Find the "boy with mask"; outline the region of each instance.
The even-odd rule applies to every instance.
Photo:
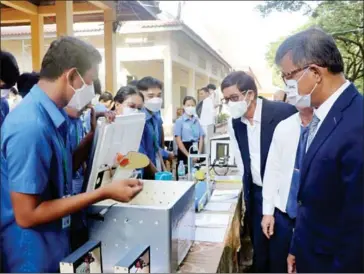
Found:
[[[1,67],[0,74],[0,78],[1,100],[1,104],[0,128],[5,118],[9,112],[8,95],[9,97],[10,90],[16,83],[20,75],[18,65],[14,57],[11,53],[4,51],[0,51],[0,63]]]
[[[167,151],[161,146],[162,142],[163,134],[162,135],[163,130],[162,121],[160,113],[163,101],[162,94],[163,85],[161,81],[152,77],[144,77],[137,83],[137,89],[144,95],[144,106],[143,110],[146,115],[146,122],[140,146],[139,152],[140,152],[148,156],[151,162],[149,166],[144,171],[143,178],[154,179],[154,174],[157,172],[162,170],[163,160],[173,161],[173,153]]]
[[[108,199],[124,202],[130,201],[142,188],[141,182],[133,179],[115,181],[96,190],[72,196],[72,171],[75,164],[72,158],[68,130],[67,115],[63,109],[81,92],[87,91],[93,80],[96,76],[101,57],[98,51],[91,45],[74,37],[62,37],[52,42],[43,59],[40,74],[40,80],[23,100],[21,104],[9,114],[1,129],[1,189],[0,193],[1,239],[2,246],[1,255],[4,272],[31,272],[35,273],[59,271],[59,262],[70,253],[70,241],[69,237],[71,221],[71,215],[97,202]]]

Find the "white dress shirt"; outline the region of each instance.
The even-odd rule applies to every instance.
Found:
[[[330,110],[336,101],[340,96],[348,87],[350,85],[350,81],[346,80],[346,82],[336,91],[324,102],[321,106],[314,110],[315,115],[320,119],[315,132],[314,135],[315,136],[318,131],[324,120],[328,114]]]
[[[296,113],[279,123],[275,129],[272,140],[267,159],[264,177],[263,190],[262,194],[263,196],[263,215],[273,215],[275,207],[284,212],[286,212],[286,206],[290,190],[296,155],[298,145],[301,131],[302,122],[299,113]]]
[[[238,174],[242,176],[244,175],[244,167],[243,162],[241,156],[240,150],[237,142],[232,124],[232,118],[229,118],[228,121],[228,133],[230,137],[230,148],[233,153],[239,172]]]
[[[215,124],[215,119],[216,113],[213,101],[213,100],[210,95],[209,97],[205,98],[203,101],[200,119],[200,123],[202,126],[206,126]]]
[[[257,98],[256,108],[254,114],[253,120],[253,124],[250,123],[249,120],[242,116],[242,122],[246,124],[247,128],[247,132],[249,149],[251,164],[251,171],[252,175],[253,183],[259,186],[263,186],[260,171],[260,159],[261,153],[260,155],[261,147],[260,149],[261,131],[261,126],[262,104],[262,99]]]

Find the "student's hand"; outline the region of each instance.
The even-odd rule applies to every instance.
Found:
[[[133,198],[141,191],[143,187],[143,183],[140,180],[136,179],[126,179],[122,180],[116,180],[111,183],[104,186],[103,188],[105,199],[112,199],[116,201],[123,202],[128,202]]]
[[[288,254],[287,261],[288,273],[296,273],[296,265],[295,256],[291,254]]]
[[[112,111],[108,111],[104,113],[104,116],[109,123],[113,122],[115,121],[116,113],[117,112]]]
[[[261,225],[264,234],[269,240],[272,235],[273,235],[274,231],[274,226],[275,220],[273,216],[271,215],[264,215],[262,220]]]

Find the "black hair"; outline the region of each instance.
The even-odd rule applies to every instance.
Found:
[[[17,85],[19,93],[22,97],[25,97],[30,91],[35,84],[37,84],[40,78],[40,77],[39,73],[33,72],[31,73],[24,73],[20,75],[18,80]]]
[[[104,102],[113,101],[113,95],[109,92],[105,91],[107,92],[104,92],[100,95],[99,100],[99,102],[103,101]]]
[[[10,88],[10,93],[11,91],[14,95],[18,95],[19,93],[19,92],[16,87],[15,88],[14,86]]]
[[[100,80],[98,78],[94,80],[93,83],[94,86],[95,94],[101,95],[102,92]]]
[[[137,89],[141,91],[146,91],[151,88],[158,88],[162,90],[163,90],[163,83],[159,80],[155,78],[148,76],[143,78],[137,82]]]
[[[242,71],[235,71],[226,76],[222,82],[221,87],[221,91],[222,91],[226,88],[236,85],[240,92],[244,92],[250,90],[254,91],[254,92],[257,97],[257,88],[253,77]]]
[[[322,30],[316,27],[313,27],[297,33],[287,38],[279,47],[276,53],[275,62],[279,66],[284,56],[289,52],[291,55],[292,61],[295,66],[302,68],[308,65],[313,64],[326,68],[333,74],[343,73],[344,69],[344,62],[332,36],[327,34]]]
[[[196,106],[197,102],[196,99],[194,97],[190,96],[185,96],[183,100],[183,104],[184,106],[186,102],[190,100],[192,100],[195,104]]]
[[[208,84],[207,87],[207,89],[211,89],[215,91],[216,89],[216,85],[212,84]]]
[[[128,85],[129,86],[124,86],[119,89],[115,97],[114,96],[114,101],[119,103],[121,104],[129,97],[133,95],[137,95],[141,97],[143,102],[144,102],[144,97],[142,93],[138,91],[132,86]]]
[[[131,86],[137,88],[138,82],[138,80],[133,80],[129,82],[128,85],[129,86]]]
[[[199,91],[204,91],[205,93],[209,93],[209,89],[206,87],[204,87],[198,90]]]
[[[9,89],[15,85],[17,81],[20,74],[18,65],[16,60],[14,56],[10,53],[6,51],[1,50],[0,53],[0,69],[1,67],[0,74],[0,78],[4,83],[2,87],[0,88]]]
[[[102,59],[101,55],[95,47],[88,43],[77,38],[69,36],[63,36],[52,42],[43,59],[40,72],[40,78],[44,78],[50,80],[55,80],[59,78],[65,71],[72,68],[76,68],[82,77],[85,72],[89,70],[92,66],[101,63]]]

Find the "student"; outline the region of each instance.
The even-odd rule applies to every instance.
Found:
[[[0,127],[1,127],[5,118],[9,112],[9,106],[8,99],[10,90],[16,83],[19,77],[19,69],[16,60],[12,54],[8,52],[4,51],[0,51],[0,64],[1,68],[0,73],[0,82],[1,96],[0,123]]]
[[[112,199],[117,201],[126,202],[136,195],[142,188],[142,184],[138,180],[132,179],[115,181],[96,190],[72,196],[72,170],[73,163],[68,135],[67,115],[63,109],[79,91],[92,84],[93,79],[97,74],[97,68],[102,59],[99,52],[91,45],[74,37],[62,37],[52,42],[43,60],[40,73],[40,80],[32,89],[19,106],[10,113],[4,123],[1,130],[1,188],[0,197],[2,260],[4,272],[59,272],[59,262],[70,253],[69,232],[70,222],[70,215],[104,199]]]
[[[145,126],[139,151],[140,152],[148,156],[151,161],[150,168],[147,173],[144,173],[144,178],[154,179],[154,174],[158,171],[162,170],[163,161],[161,158],[170,160],[173,160],[173,153],[167,151],[161,146],[162,134],[162,121],[160,113],[163,101],[161,97],[162,95],[163,84],[159,80],[152,77],[145,77],[139,81],[137,87],[143,94],[145,99],[143,111],[146,115],[146,122]]]
[[[10,89],[9,98],[8,96],[9,109],[10,111],[14,109],[21,101],[22,99],[22,95],[21,97],[18,91],[15,87],[13,87]]]
[[[94,106],[98,104],[100,96],[102,93],[101,84],[99,79],[97,79],[99,78],[95,79],[93,83],[94,85],[95,97],[92,99],[91,104]]]
[[[117,115],[125,115],[137,112],[142,110],[143,108],[144,102],[144,98],[143,94],[135,89],[134,87],[130,86],[124,86],[119,89],[115,97],[114,96],[115,107],[115,111]]]
[[[177,168],[180,161],[183,161],[187,167],[187,160],[190,153],[190,149],[193,143],[198,143],[198,154],[202,153],[203,147],[204,135],[205,135],[196,115],[196,100],[191,96],[186,96],[183,101],[184,113],[181,117],[176,120],[174,128],[174,134],[178,148],[177,155]],[[178,172],[177,175],[178,180]]]
[[[113,106],[113,95],[109,92],[105,91],[107,92],[102,93],[99,98],[99,102],[95,105],[95,111],[98,112],[105,112],[111,110]]]

